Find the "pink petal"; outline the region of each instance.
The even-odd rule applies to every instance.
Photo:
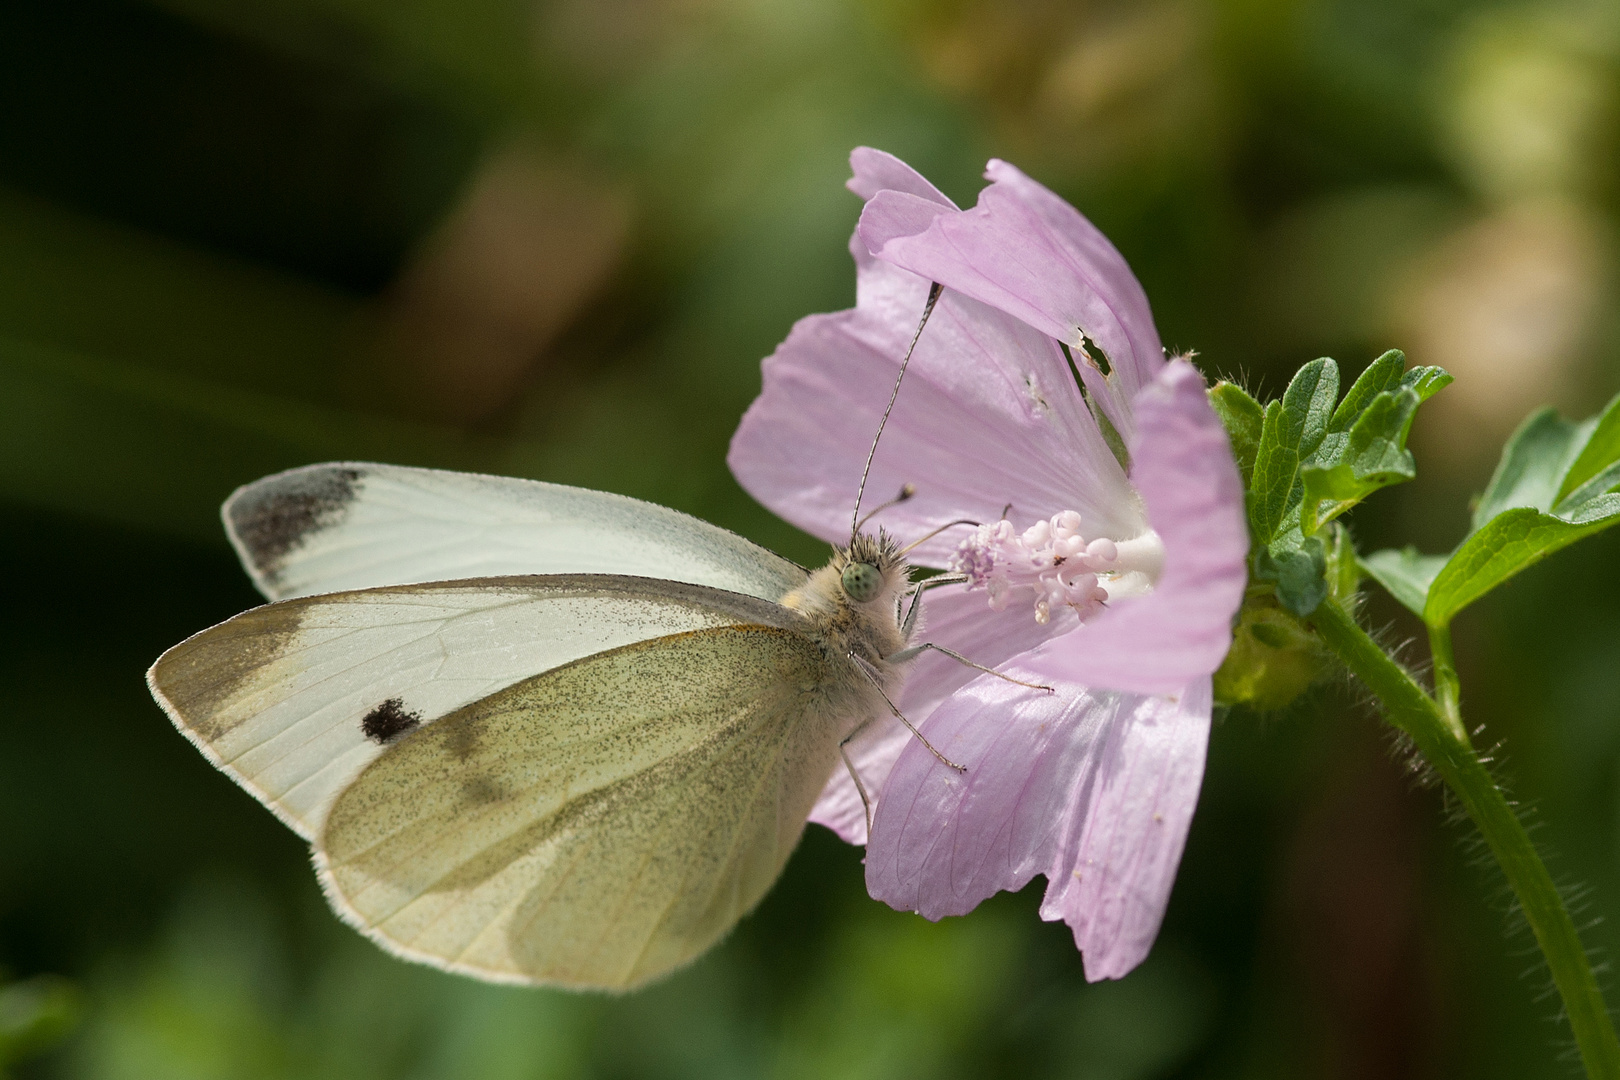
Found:
[[[893,189],[874,192],[861,218],[858,234],[874,255],[1016,316],[1041,332],[1077,348],[1089,337],[1102,349],[1112,369],[1108,377],[1089,367],[1082,373],[1124,438],[1133,434],[1129,402],[1165,363],[1146,295],[1117,249],[1077,210],[1009,164],[992,159],[985,174],[990,181],[973,209],[959,212],[919,194]]]
[[[888,779],[865,860],[870,894],[901,910],[914,910],[931,919],[965,913],[997,891],[1019,889],[1038,873],[1049,878],[1042,918],[1069,921],[1085,959],[1088,979],[1119,977],[1144,958],[1161,920],[1198,794],[1209,727],[1210,701],[1207,679],[1179,700],[1093,692],[1069,683],[1053,695],[1037,695],[982,676],[940,707],[923,730],[941,751],[968,769],[962,775],[940,764],[917,742],[904,747]]]
[[[1159,696],[1142,700],[1130,723],[1119,725],[1101,754],[1101,761],[1077,840],[1071,832],[1063,846],[1067,859],[1048,873],[1049,885],[1040,910],[1044,920],[1068,922],[1083,953],[1087,980],[1123,977],[1146,957],[1160,926],[1193,815],[1203,776],[1212,709],[1211,679],[1197,681],[1178,700]]]
[[[1057,620],[1044,627],[1034,621],[1026,608],[996,612],[986,608],[983,592],[969,592],[959,586],[944,586],[925,593],[923,615],[913,643],[929,642],[947,647],[985,666],[994,667],[1071,627]],[[920,724],[949,696],[981,673],[935,651],[925,652],[911,662],[897,704],[913,723]],[[880,714],[850,745],[851,755],[872,800],[876,806],[893,763],[914,736],[894,717]],[[810,820],[828,827],[850,844],[866,843],[865,810],[846,768],[837,767],[810,815]]]
[[[955,210],[955,204],[919,173],[892,154],[868,147],[858,147],[851,153],[850,162],[853,176],[845,185],[863,199],[870,199],[880,190],[895,190],[923,198]]]
[[[1122,600],[1066,637],[1053,639],[1024,659],[1045,681],[1072,680],[1089,686],[1141,693],[1172,693],[1217,669],[1231,644],[1231,622],[1246,589],[1248,539],[1241,482],[1224,429],[1208,403],[1203,377],[1183,359],[1171,363],[1134,401],[1139,432],[1132,446],[1132,478],[1164,547],[1164,568],[1154,592],[1142,598]]]
[[[994,309],[947,290],[938,303],[917,347],[872,467],[863,506],[874,507],[910,482],[917,497],[884,513],[873,522],[908,541],[955,519],[996,521],[1010,502],[1013,520],[1027,524],[1062,509],[1076,509],[1092,528],[1121,538],[1139,532],[1143,523],[1123,472],[1101,438],[1060,351],[1050,339]],[[868,264],[862,275],[860,308],[802,319],[764,366],[764,386],[733,437],[728,462],[742,486],[781,517],[834,543],[847,541],[861,472],[906,347],[925,302],[928,282],[883,264]],[[919,564],[943,566],[964,534],[959,529],[918,548],[914,558]]]

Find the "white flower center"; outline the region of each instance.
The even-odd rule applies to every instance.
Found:
[[[1032,592],[1036,622],[1049,622],[1054,608],[1072,607],[1083,621],[1099,611],[1106,601],[1150,592],[1162,569],[1163,547],[1155,531],[1122,542],[1103,537],[1085,538],[1080,513],[1066,510],[1019,533],[1007,519],[978,527],[958,548],[947,569],[968,576],[968,588],[984,587],[991,609],[1001,611],[1020,589]]]

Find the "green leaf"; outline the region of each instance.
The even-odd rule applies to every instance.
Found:
[[[1376,395],[1400,385],[1405,365],[1405,355],[1399,350],[1389,350],[1369,365],[1356,380],[1334,412],[1329,423],[1329,433],[1348,431]]]
[[[1615,395],[1596,419],[1589,422],[1590,430],[1577,457],[1566,473],[1555,498],[1561,503],[1576,490],[1620,462],[1620,395]]]
[[[1409,370],[1401,378],[1400,385],[1414,390],[1418,395],[1420,403],[1425,402],[1440,390],[1454,381],[1454,377],[1443,369],[1436,366],[1425,366]]]
[[[1331,358],[1319,358],[1301,367],[1291,381],[1281,401],[1288,418],[1288,435],[1293,438],[1301,460],[1308,458],[1317,450],[1328,430],[1338,392],[1339,374],[1336,363]]]
[[[1620,495],[1602,495],[1555,517],[1530,506],[1513,507],[1497,514],[1468,537],[1440,571],[1430,587],[1422,616],[1431,625],[1446,626],[1461,609],[1524,569],[1573,542],[1620,522]]]
[[[1547,407],[1528,416],[1507,443],[1493,478],[1476,506],[1469,535],[1431,578],[1420,610],[1377,571],[1391,565],[1382,553],[1366,560],[1367,567],[1408,606],[1418,610],[1431,625],[1445,626],[1470,603],[1557,550],[1620,521],[1620,433],[1620,400],[1618,396],[1597,416],[1581,422],[1568,421]],[[1424,560],[1425,571],[1434,560]]]
[[[1306,464],[1302,470],[1304,494],[1301,512],[1301,531],[1308,536],[1315,533],[1320,525],[1344,513],[1375,490],[1413,478],[1416,464],[1404,446],[1421,399],[1416,391],[1409,386],[1379,392],[1361,412],[1337,452],[1337,462]]]
[[[1257,544],[1267,545],[1277,533],[1286,514],[1299,463],[1298,428],[1291,428],[1288,415],[1281,401],[1272,401],[1265,408],[1262,431],[1248,493],[1248,509],[1250,525]]]
[[[1419,616],[1423,616],[1431,584],[1451,556],[1425,556],[1411,546],[1399,551],[1388,549],[1373,553],[1359,560],[1362,569],[1381,584],[1396,600]]]
[[[1264,408],[1241,387],[1231,382],[1222,381],[1209,390],[1209,396],[1212,406],[1229,435],[1234,453],[1245,481],[1251,476],[1259,446],[1264,420]]]
[[[1327,430],[1337,392],[1338,368],[1332,359],[1320,358],[1302,367],[1293,378],[1282,399],[1267,404],[1248,492],[1248,505],[1251,530],[1259,546],[1269,544],[1283,528],[1284,522],[1297,504],[1297,480],[1300,463],[1320,446]]]

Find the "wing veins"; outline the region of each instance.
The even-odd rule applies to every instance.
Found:
[[[672,892],[658,919],[653,925],[653,931],[648,934],[631,967],[632,973],[640,968],[641,964],[658,933],[668,918],[671,910],[680,897],[680,890]],[[748,806],[753,807],[753,800],[763,788],[765,779],[779,777],[781,769],[779,758],[775,766],[763,773],[760,780],[756,782]],[[722,866],[729,867],[736,855],[742,842],[743,834],[742,829],[734,829],[733,838]],[[723,875],[717,875],[716,885],[710,891],[705,907],[712,903],[726,879]],[[776,846],[779,840],[779,820],[773,823],[778,827],[772,829],[773,839],[772,857],[774,863]],[[682,880],[683,886],[689,875],[683,871]],[[638,876],[646,870],[644,865]],[[780,805],[776,808],[780,817]]]
[[[742,745],[744,736],[750,733],[755,724],[737,732],[727,745],[707,763],[711,770]],[[634,886],[644,877],[658,849],[658,845],[649,845],[640,865],[631,879],[631,887],[625,890],[626,901],[635,894]],[[667,830],[669,817],[672,807],[666,802],[666,809],[660,813],[655,827],[660,836]],[[654,930],[661,925],[679,896],[679,890],[675,890],[654,926]],[[684,791],[692,786],[698,779],[698,770],[693,769],[679,783],[679,790]],[[649,936],[637,958],[638,963],[656,934]],[[624,904],[620,903],[610,926],[617,925],[618,912],[622,912]],[[745,705],[736,709],[733,715],[746,714],[749,708]],[[609,933],[605,930],[596,943],[598,949]],[[682,882],[686,880],[687,870],[683,867]]]

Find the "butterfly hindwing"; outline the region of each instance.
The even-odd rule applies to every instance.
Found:
[[[674,510],[622,496],[530,480],[368,463],[334,463],[298,468],[259,480],[234,492],[222,510],[228,534],[257,586],[272,600],[329,592],[443,580],[521,574],[605,573],[684,581],[774,601],[805,582],[805,570],[733,533]]]
[[[498,578],[370,589],[284,601],[247,611],[172,648],[153,665],[147,681],[177,727],[211,759],[307,839],[314,840],[337,793],[388,746],[418,727],[530,677],[593,654],[656,637],[743,623],[791,627],[798,616],[777,604],[694,585],[603,575],[554,575]]]
[[[822,650],[798,632],[764,625],[731,625],[666,636],[590,656],[485,697],[390,746],[341,792],[316,847],[328,894],[353,923],[396,953],[487,978],[623,990],[656,977],[700,954],[752,907],[774,881],[799,837],[812,804],[836,764],[841,718],[825,706],[840,675]]]

